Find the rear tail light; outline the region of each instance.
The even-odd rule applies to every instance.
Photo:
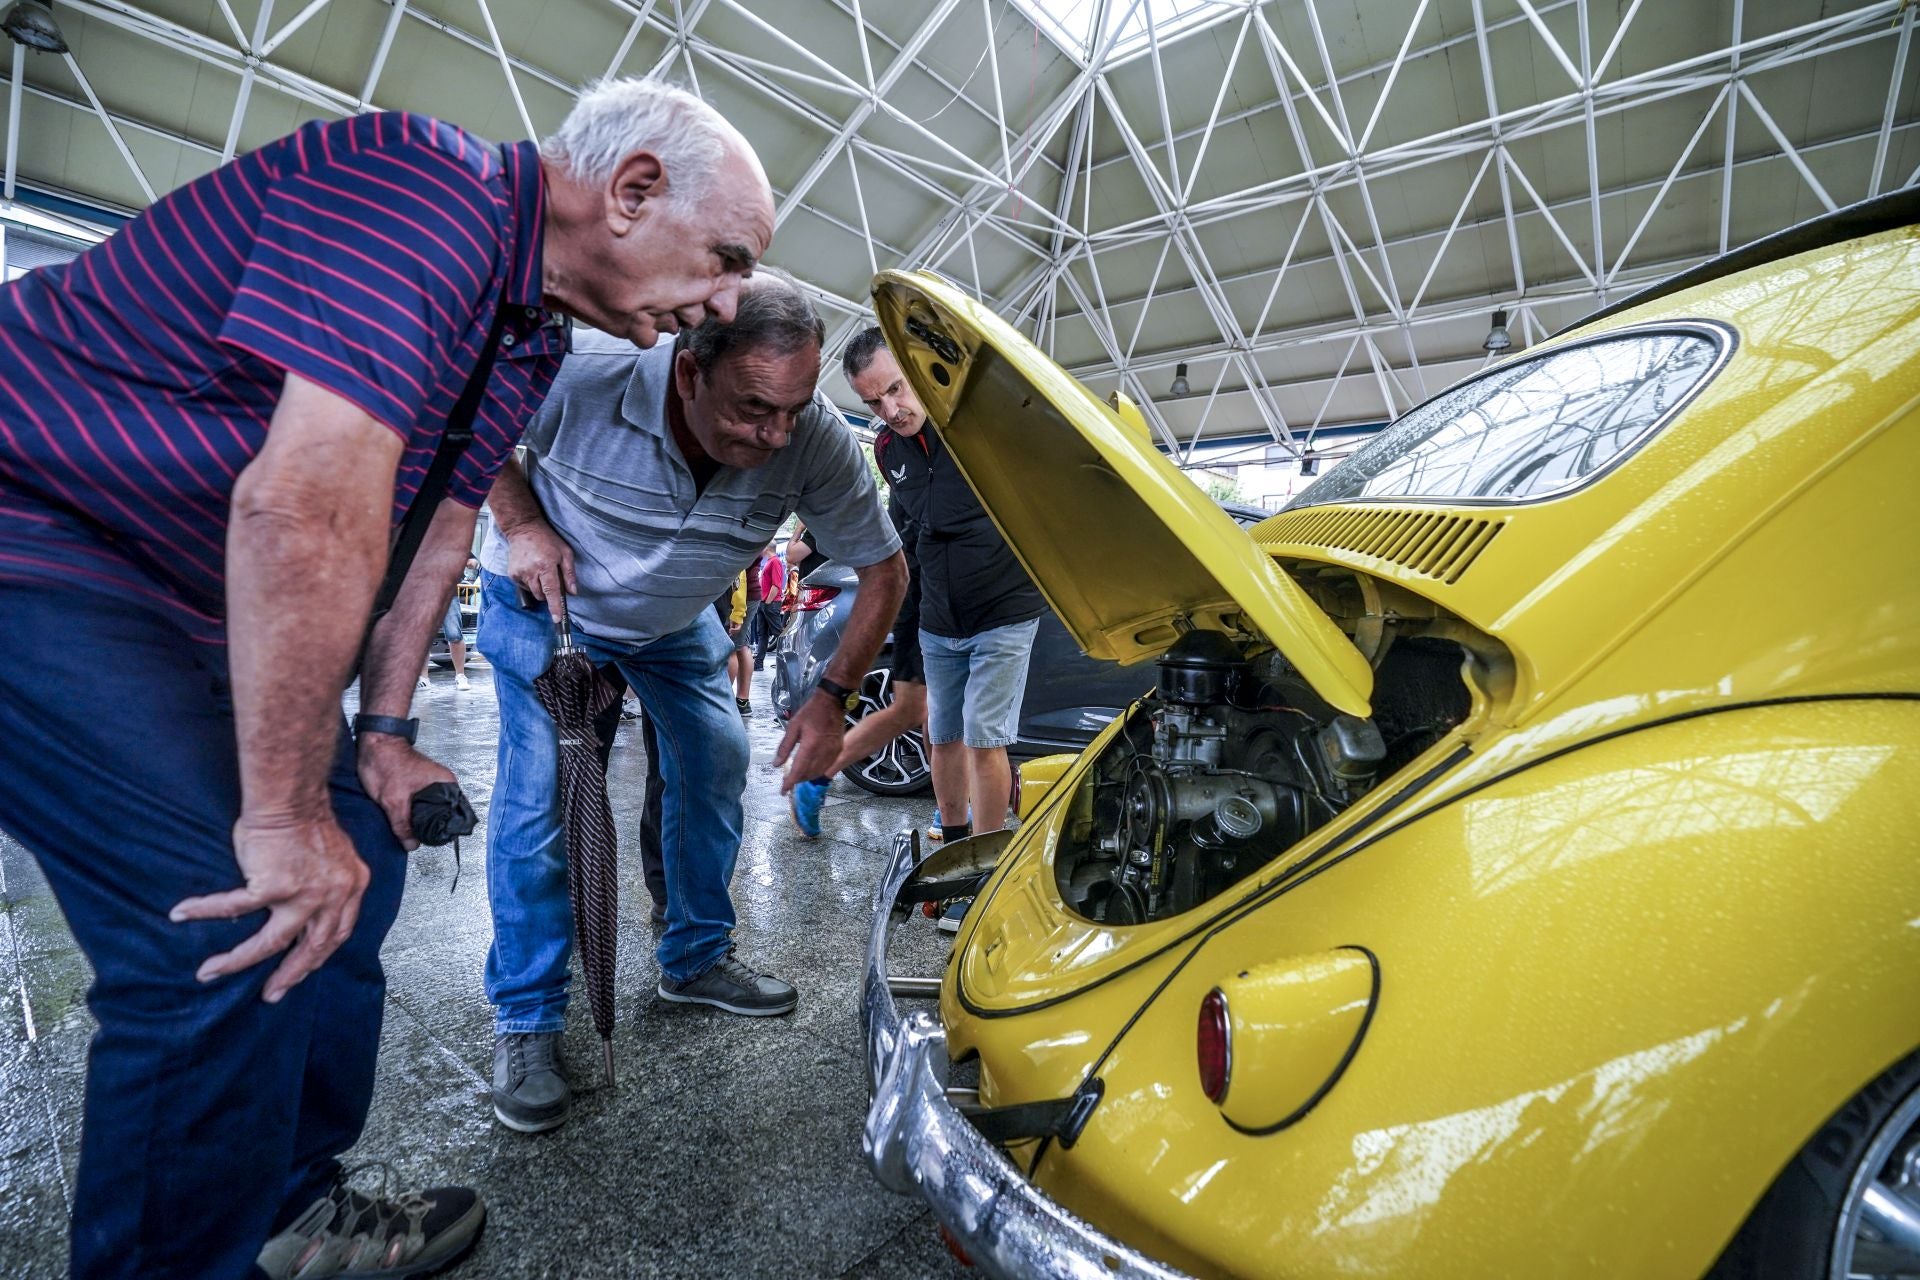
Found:
[[[1227,1003],[1221,991],[1216,987],[1203,999],[1199,1013],[1197,1035],[1197,1051],[1200,1079],[1203,1090],[1208,1098],[1216,1104],[1223,1102],[1230,1082],[1231,1068],[1231,1037]]]
[[[802,587],[797,602],[797,612],[808,612],[820,609],[839,594],[841,589],[836,587]]]

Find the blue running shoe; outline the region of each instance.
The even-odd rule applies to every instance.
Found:
[[[931,824],[926,828],[925,834],[927,839],[934,842],[942,842],[947,838],[948,832],[940,810],[936,804]],[[959,837],[963,838],[971,835],[971,809],[970,804],[967,811],[968,822],[960,825]]]
[[[810,780],[797,783],[790,795],[790,811],[797,827],[808,838],[816,838],[821,834],[820,818],[821,810],[829,788],[829,782],[824,780]]]

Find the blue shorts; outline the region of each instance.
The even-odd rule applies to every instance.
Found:
[[[1015,742],[1029,663],[1038,624],[1038,618],[991,629],[966,638],[943,637],[923,630],[919,638],[928,691],[928,733],[931,744],[939,745],[963,739],[968,748],[1007,747]]]
[[[450,644],[463,642],[462,612],[457,589],[448,606],[442,621],[442,636]]]

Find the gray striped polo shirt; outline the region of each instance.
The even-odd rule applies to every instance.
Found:
[[[884,511],[858,441],[841,416],[821,394],[799,418],[788,445],[757,468],[722,467],[700,493],[664,416],[673,354],[670,341],[646,351],[597,331],[578,329],[574,347],[525,436],[525,468],[545,516],[574,551],[580,594],[569,599],[570,614],[581,631],[600,640],[642,644],[686,628],[749,565],[790,514],[798,511],[819,547],[838,562],[861,567],[888,558],[901,544]],[[497,528],[488,534],[479,559],[490,572],[506,573],[507,543]]]

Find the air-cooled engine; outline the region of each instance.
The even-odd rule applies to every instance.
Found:
[[[1160,660],[1157,687],[1135,710],[1098,760],[1071,811],[1055,856],[1060,888],[1070,908],[1106,923],[1139,923],[1179,913],[1220,893],[1338,814],[1371,788],[1389,757],[1388,743],[1376,721],[1332,712],[1272,649],[1250,659],[1234,640],[1219,631],[1191,630]]]

